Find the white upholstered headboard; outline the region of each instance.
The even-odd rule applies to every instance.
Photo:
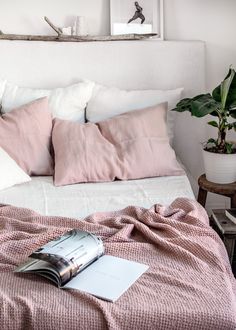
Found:
[[[67,85],[77,81],[82,78],[87,78],[108,85],[128,89],[169,89],[183,86],[185,90],[185,96],[190,96],[205,91],[205,44],[200,41],[161,41],[149,40],[147,41],[131,41],[76,43],[7,41],[0,41],[0,77],[6,78],[10,81],[21,86],[32,87],[50,88]],[[204,125],[190,117],[189,114],[178,114],[176,125],[175,151],[195,178],[202,172],[202,164],[200,152],[201,147],[199,141],[204,140]]]

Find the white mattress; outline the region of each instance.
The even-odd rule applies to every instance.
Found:
[[[34,177],[31,182],[19,185],[0,192],[0,203],[5,204],[10,204],[16,206],[30,208],[43,215],[54,215],[78,218],[82,218],[94,212],[118,210],[124,208],[129,205],[136,205],[148,208],[155,204],[159,203],[165,205],[169,204],[178,197],[186,197],[194,199],[194,195],[188,179],[186,175],[182,176],[168,177],[162,177],[128,181],[118,181],[106,183],[93,183],[79,184],[61,187],[54,187],[52,177]]]

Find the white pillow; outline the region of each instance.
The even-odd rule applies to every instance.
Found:
[[[42,89],[35,89],[20,87],[16,85],[6,82],[4,87],[4,80],[0,84],[0,96],[2,105],[2,109],[5,113],[10,111],[13,109],[28,103],[32,101],[45,96],[49,96],[49,106],[53,116],[61,119],[77,121],[84,123],[85,116],[84,112],[89,99],[91,98],[94,83],[90,81],[83,81],[73,85],[63,88],[58,88],[50,90]],[[1,90],[3,91],[1,96]]]
[[[4,92],[6,83],[6,80],[0,80],[0,100],[2,100],[2,96]],[[1,101],[0,104],[1,106]]]
[[[97,84],[96,84],[93,90],[92,97],[88,103],[86,110],[86,120],[93,122],[98,122],[107,119],[125,112],[141,109],[159,104],[159,103],[168,102],[168,110],[173,109],[178,101],[180,100],[183,88],[179,88],[171,90],[135,90],[131,91],[121,90],[117,88],[111,87],[107,87]],[[167,118],[168,133],[171,143],[174,136],[174,124],[176,112],[168,111]]]
[[[31,181],[31,179],[17,164],[0,146],[0,190],[2,190],[8,188],[17,184],[23,183]]]

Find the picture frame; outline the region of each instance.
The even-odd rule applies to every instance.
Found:
[[[154,39],[164,40],[164,0],[141,0],[137,1],[129,0],[110,0],[110,21],[111,35],[142,34],[142,35],[149,34],[157,34]]]

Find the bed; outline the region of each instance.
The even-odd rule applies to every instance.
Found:
[[[236,284],[223,243],[209,225],[208,217],[204,209],[196,202],[191,185],[202,171],[199,140],[204,129],[187,116],[180,120],[176,117],[174,148],[186,171],[184,175],[147,178],[136,180],[78,184],[54,187],[52,176],[34,176],[31,181],[0,192],[0,273],[0,300],[1,306],[0,322],[3,329],[117,329],[188,329],[197,330],[236,329]],[[12,42],[3,41],[4,47],[1,51],[1,73],[16,84],[34,87],[54,87],[73,82],[78,77],[88,78],[101,83],[128,89],[163,89],[184,87],[186,96],[204,91],[204,44],[200,42],[158,42],[154,41],[78,44],[55,44]],[[61,292],[46,280],[30,275],[25,277],[13,273],[14,268],[25,260],[29,254],[41,245],[72,228],[91,231],[101,236],[104,241],[106,253],[149,264],[150,268],[115,304],[106,302],[82,292],[75,291]],[[65,57],[70,58],[63,67],[59,64]],[[144,74],[140,75],[140,66]]]
[[[34,177],[31,182],[16,186],[0,192],[0,203],[5,204],[9,204],[20,207],[29,208],[43,215],[72,217],[81,219],[95,212],[116,211],[124,208],[130,205],[142,206],[148,208],[157,203],[165,205],[169,205],[178,197],[195,198],[193,193],[187,175],[182,176],[153,178],[137,180],[108,182],[95,184],[91,183],[72,185],[57,188],[54,186],[52,177]]]

